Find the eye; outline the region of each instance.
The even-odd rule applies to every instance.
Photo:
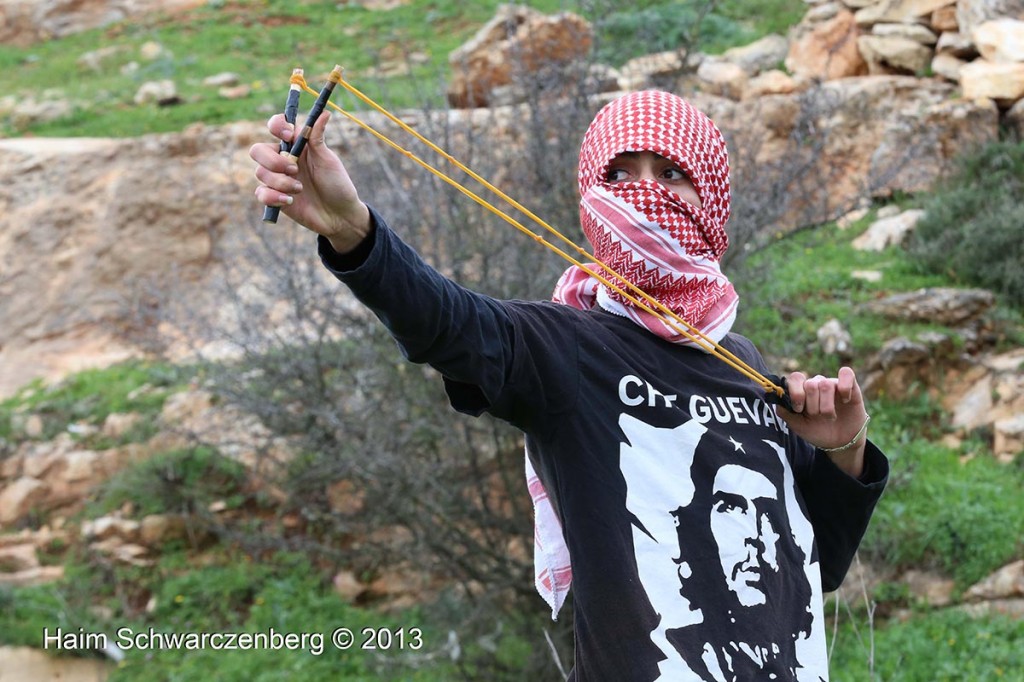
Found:
[[[666,168],[662,171],[661,176],[665,179],[673,182],[677,182],[685,180],[689,180],[688,176],[679,168],[675,166],[671,166]]]
[[[622,168],[609,168],[606,174],[606,182],[615,183],[626,181],[628,178],[628,172]]]

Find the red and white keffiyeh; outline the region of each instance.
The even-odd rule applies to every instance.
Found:
[[[625,95],[602,107],[585,134],[579,157],[580,222],[597,258],[624,279],[656,299],[716,343],[727,334],[735,318],[738,298],[728,278],[720,271],[719,262],[729,243],[725,228],[730,212],[729,162],[726,144],[720,130],[707,116],[676,95],[660,91],[641,91]],[[535,511],[535,569],[537,589],[551,607],[554,619],[571,586],[571,567],[559,521],[527,455],[525,472]],[[556,286],[552,300],[586,310],[596,306],[628,318],[661,338],[687,346],[694,343],[665,324],[660,317],[640,308],[593,277],[595,271],[621,287],[597,265],[568,268]],[[611,161],[621,153],[651,151],[673,162],[690,177],[703,207],[694,206],[654,180],[608,183],[607,174]]]

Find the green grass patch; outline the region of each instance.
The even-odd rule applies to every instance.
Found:
[[[0,46],[0,89],[14,102],[32,100],[47,105],[57,118],[26,120],[0,112],[0,135],[119,137],[178,130],[195,123],[214,125],[244,120],[262,120],[282,108],[292,68],[302,66],[311,86],[318,89],[336,62],[346,68],[346,77],[372,97],[392,106],[444,106],[444,82],[448,77],[448,55],[493,16],[501,0],[464,3],[451,0],[406,3],[389,10],[367,10],[355,3],[270,0],[240,0],[212,3],[175,16],[156,14],[26,47]],[[528,4],[541,12],[576,11],[595,23],[599,58],[617,65],[634,56],[681,47],[681,42],[697,38],[703,51],[717,52],[755,39],[769,32],[784,32],[783,24],[799,18],[801,0],[775,0],[763,5],[741,0],[725,1],[697,27],[697,3],[659,0],[625,8],[619,3],[534,0]],[[144,82],[173,79],[180,102],[172,106],[135,105],[134,96]],[[248,96],[230,100],[222,98],[214,87],[202,85],[205,77],[232,71],[250,88]],[[147,42],[163,47],[158,55],[143,56]],[[336,98],[354,109],[363,109],[340,92]],[[102,58],[81,59],[101,48],[107,51]],[[67,102],[68,110],[60,116],[56,102]]]
[[[878,349],[884,341],[897,336],[915,337],[924,331],[940,331],[952,334],[953,330],[934,324],[888,320],[861,309],[862,304],[894,294],[948,283],[941,275],[922,272],[901,249],[893,247],[881,253],[858,251],[849,245],[871,222],[873,215],[842,231],[832,223],[816,228],[778,237],[776,241],[749,258],[738,273],[731,273],[741,300],[737,330],[748,336],[767,354],[805,359],[817,371],[828,369],[836,360],[824,357],[818,350],[816,331],[831,318],[839,319],[852,336],[855,354],[863,356]],[[871,282],[854,276],[855,271],[877,271],[882,274],[879,282]]]
[[[951,610],[917,614],[908,619],[875,624],[873,629],[865,622],[856,623],[846,620],[832,639],[835,647],[830,663],[831,679],[837,682],[874,682],[880,680],[899,680],[903,682],[945,682],[1009,680],[1019,680],[1024,667],[1024,621],[1000,616],[973,617],[959,610]]]
[[[931,411],[917,426],[909,426],[914,414],[913,405],[926,402],[921,399],[911,402],[911,409],[881,399],[873,404],[872,438],[889,456],[892,470],[890,482],[861,546],[862,556],[875,563],[896,569],[931,569],[953,577],[962,590],[1024,554],[1024,498],[1019,494],[1024,487],[1024,469],[998,462],[991,457],[985,443],[968,441],[961,451],[952,450],[929,440],[941,426],[942,415],[936,408]]]
[[[0,644],[41,647],[44,629],[106,634],[109,642],[122,648],[126,658],[112,670],[111,682],[142,680],[349,680],[367,682],[385,679],[433,682],[454,679],[451,661],[442,654],[447,641],[447,631],[432,624],[415,609],[386,614],[344,603],[308,562],[295,554],[281,553],[260,561],[244,554],[227,552],[196,566],[189,556],[181,553],[165,556],[157,566],[147,570],[103,567],[102,563],[76,563],[64,582],[43,586],[0,590]],[[175,649],[145,648],[155,633],[168,636],[192,633],[257,633],[281,646],[230,650],[190,647],[184,643]],[[354,644],[344,651],[332,643],[331,634],[342,626],[354,633]],[[270,638],[273,633],[294,635],[292,646]],[[152,597],[156,607],[147,612],[142,606]],[[77,651],[79,656],[100,656],[97,651]]]
[[[85,428],[84,445],[98,449],[144,440],[154,433],[153,418],[158,414],[169,395],[185,386],[194,371],[186,367],[140,361],[130,361],[105,368],[86,370],[75,374],[52,386],[45,386],[40,380],[29,384],[12,397],[0,403],[0,437],[15,441],[27,439],[22,426],[29,415],[35,415],[42,420],[41,440],[51,439],[74,423],[95,429]],[[94,432],[111,413],[139,413],[142,419],[116,443]]]

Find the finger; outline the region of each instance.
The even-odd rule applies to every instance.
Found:
[[[818,385],[818,412],[819,416],[835,420],[837,415],[836,410],[836,400],[837,380],[821,376]]]
[[[804,385],[806,381],[806,375],[801,372],[793,372],[787,376],[787,386],[794,412],[799,413],[803,411],[806,401],[806,397]]]
[[[293,141],[294,131],[294,125],[287,121],[283,113],[277,113],[268,120],[267,126],[271,133],[273,135],[279,139],[289,142]]]
[[[261,203],[267,206],[283,207],[291,205],[294,200],[292,196],[288,194],[280,192],[271,188],[261,185],[255,191],[256,198]]]
[[[288,194],[294,194],[302,191],[303,188],[301,182],[288,175],[280,173],[275,173],[262,166],[258,166],[255,173],[257,179],[264,185],[280,192]]]
[[[256,143],[250,149],[249,154],[250,158],[257,162],[260,166],[274,173],[278,173],[288,175],[295,175],[299,172],[297,165],[287,157],[283,156],[275,145],[268,143]]]
[[[817,417],[820,413],[819,405],[821,380],[825,377],[817,375],[809,379],[804,384],[804,390],[806,398],[805,402],[804,411],[805,415],[809,417]]]
[[[843,404],[849,403],[853,397],[856,384],[856,378],[852,369],[848,367],[842,367],[839,371],[838,376],[837,395]]]

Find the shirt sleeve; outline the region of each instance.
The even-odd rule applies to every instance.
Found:
[[[568,381],[575,382],[570,373],[575,364],[554,361],[543,349],[561,346],[572,329],[542,318],[560,315],[551,304],[499,300],[467,289],[438,273],[388,227],[382,217],[371,207],[372,234],[351,253],[338,255],[323,236],[317,240],[321,261],[386,326],[408,361],[429,364],[442,374],[451,404],[458,410],[475,416],[487,411],[521,426],[552,403],[560,403],[567,388],[564,381],[545,381],[545,377],[565,375]]]
[[[865,470],[859,479],[844,472],[823,452],[803,443],[810,451],[808,466],[804,467],[804,476],[797,475],[797,483],[805,502],[810,522],[814,529],[818,549],[823,590],[832,592],[842,584],[869,523],[875,507],[881,496],[889,476],[889,461],[875,444],[868,440],[865,453]]]

